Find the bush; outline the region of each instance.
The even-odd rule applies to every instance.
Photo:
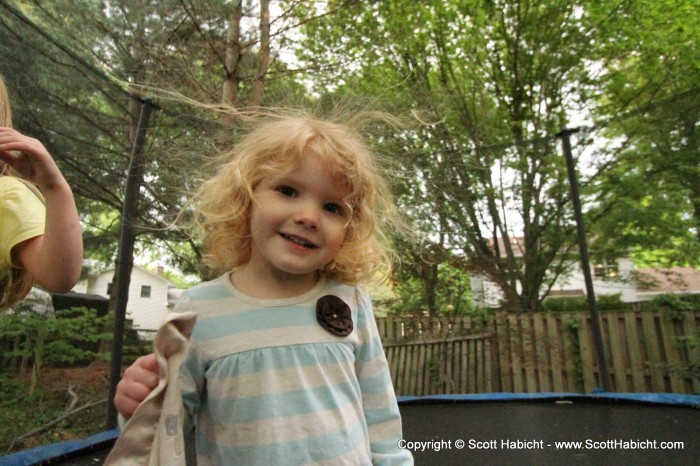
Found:
[[[88,363],[103,355],[98,350],[100,342],[111,337],[103,331],[109,321],[109,316],[96,317],[94,310],[81,307],[68,310],[56,310],[56,318],[46,317],[31,313],[24,313],[5,315],[0,318],[0,341],[7,350],[1,354],[5,362],[17,358],[27,361],[32,361],[36,365],[62,366]]]
[[[450,265],[446,263],[440,263],[434,271],[433,282],[430,286],[431,290],[434,294],[434,312],[439,315],[445,315],[449,316],[469,314],[473,312],[470,280],[470,276],[467,271]],[[387,312],[399,314],[427,314],[429,310],[426,279],[421,279],[410,267],[405,267],[392,290],[396,298],[387,302]]]
[[[545,299],[541,306],[542,310],[553,312],[561,312],[588,311],[587,297],[583,296],[570,298],[558,297],[549,298]],[[597,306],[600,311],[613,311],[629,309],[630,305],[621,301],[620,295],[602,295],[597,298]]]
[[[660,308],[678,312],[695,311],[700,310],[700,295],[688,295],[666,294],[662,294],[651,300],[649,304],[654,308]]]

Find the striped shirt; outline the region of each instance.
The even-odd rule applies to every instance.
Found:
[[[290,299],[263,300],[246,296],[232,286],[228,274],[197,286],[187,291],[176,308],[176,312],[193,311],[197,313],[197,322],[193,330],[189,354],[180,371],[185,410],[195,419],[198,465],[299,465],[303,464],[352,465],[401,465],[414,464],[410,453],[397,447],[401,434],[401,421],[384,353],[376,327],[369,298],[364,289],[322,279],[310,292]],[[316,301],[327,294],[339,297],[351,307],[354,330],[347,337],[337,336],[320,326],[316,319]]]

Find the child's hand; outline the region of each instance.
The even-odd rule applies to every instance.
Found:
[[[124,373],[122,380],[118,383],[114,400],[115,406],[118,412],[127,419],[131,417],[141,403],[156,387],[159,381],[159,369],[155,354],[151,354],[138,358]]]
[[[46,190],[50,190],[65,181],[58,167],[45,147],[39,140],[26,136],[11,128],[0,127],[0,159],[16,171],[19,175]]]

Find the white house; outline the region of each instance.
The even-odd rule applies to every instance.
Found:
[[[665,293],[688,294],[700,293],[700,271],[690,268],[654,269],[635,269],[631,258],[621,258],[612,263],[590,264],[594,292],[598,297],[603,296],[619,295],[622,302],[637,302],[649,300],[658,295]],[[570,274],[559,277],[549,292],[548,297],[573,297],[586,295],[585,279],[579,261],[573,261]],[[473,304],[478,307],[500,307],[503,297],[502,292],[498,286],[482,275],[474,274],[471,278]],[[518,238],[513,238],[511,242],[515,257],[522,256]]]
[[[161,268],[154,272],[135,264],[132,270],[130,283],[126,317],[133,321],[134,328],[142,330],[157,330],[165,315],[174,304],[182,291],[171,282],[163,277]],[[74,287],[73,292],[93,294],[109,297],[115,269],[110,269],[82,280]]]
[[[621,258],[612,263],[590,264],[594,293],[598,296],[604,296],[619,295],[622,302],[636,302],[641,300],[638,295],[633,264],[630,258]],[[550,291],[549,296],[554,297],[577,296],[585,296],[586,290],[584,275],[579,262],[572,265],[572,273],[559,278]]]

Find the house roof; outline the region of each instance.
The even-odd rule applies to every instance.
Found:
[[[572,289],[570,290],[550,290],[546,297],[551,298],[557,297],[560,298],[581,297],[586,295],[583,289]]]
[[[636,287],[638,291],[643,292],[672,293],[673,292],[700,293],[700,271],[689,267],[675,267],[666,269],[657,269],[653,268],[639,269],[635,270],[635,277]]]
[[[513,252],[513,256],[517,258],[523,257],[524,253],[524,237],[518,236],[509,237],[509,242]],[[497,241],[497,246],[501,257],[505,257],[506,246],[506,242],[504,238],[498,236]],[[492,248],[494,247],[494,242],[492,238],[488,238],[487,241],[488,245]]]
[[[157,273],[137,264],[133,264],[133,268],[138,269],[168,284],[168,286],[175,286],[175,284],[165,278]],[[103,271],[96,275],[113,274],[115,269],[113,267]]]

